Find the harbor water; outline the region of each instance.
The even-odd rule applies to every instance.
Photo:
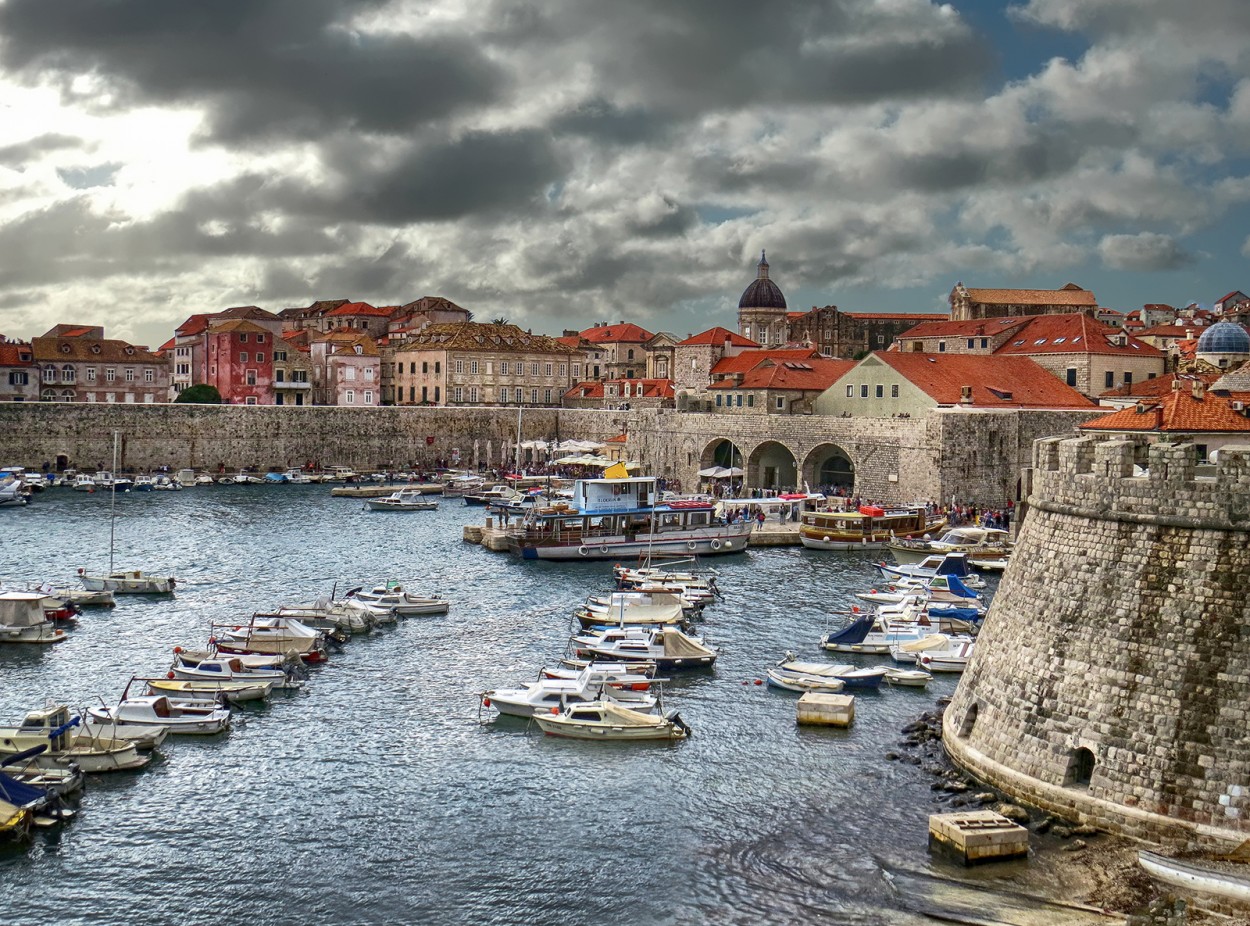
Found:
[[[0,647],[0,723],[11,724],[49,697],[78,707],[117,699],[131,675],[165,673],[174,646],[203,646],[212,622],[244,622],[251,613],[388,580],[452,601],[448,616],[411,619],[350,641],[297,692],[276,692],[269,703],[237,710],[236,729],[215,738],[169,738],[146,771],[90,777],[76,821],[23,847],[0,846],[1,922],[29,924],[438,924],[921,923],[899,896],[899,876],[973,878],[927,850],[927,814],[943,810],[923,769],[883,758],[900,740],[900,728],[954,690],[956,676],[937,676],[926,690],[888,689],[860,695],[850,731],[795,726],[795,695],[761,686],[766,668],[788,652],[823,661],[817,640],[875,579],[873,553],[833,554],[778,547],[710,560],[725,598],[709,607],[699,628],[722,653],[714,669],[672,676],[663,697],[694,730],[690,740],[670,745],[588,743],[545,737],[527,723],[479,709],[478,692],[532,680],[565,652],[572,609],[590,593],[610,587],[611,563],[527,563],[461,542],[462,525],[482,522],[484,511],[447,498],[437,512],[367,512],[359,500],[331,497],[326,486],[212,486],[171,493],[130,493],[116,497],[115,566],[178,576],[176,598],[120,598],[114,610],[87,610],[68,641],[52,647]],[[0,511],[7,539],[0,554],[0,578],[74,584],[76,567],[101,572],[109,560],[110,497],[52,488],[24,508]],[[865,666],[885,657],[850,657]]]

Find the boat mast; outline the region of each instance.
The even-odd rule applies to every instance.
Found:
[[[116,492],[116,482],[118,459],[118,448],[119,432],[114,430],[111,489],[110,520],[110,533],[109,566],[108,575],[112,575],[114,571],[115,512]]]
[[[518,404],[517,434],[514,472],[519,476],[521,473],[521,446],[522,424],[521,420],[522,414],[522,406]]]

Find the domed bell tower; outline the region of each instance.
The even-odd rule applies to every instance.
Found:
[[[740,334],[753,340],[765,347],[784,345],[788,340],[786,300],[780,289],[770,278],[766,254],[762,251],[760,260],[757,266],[757,277],[746,289],[739,300],[738,329]]]

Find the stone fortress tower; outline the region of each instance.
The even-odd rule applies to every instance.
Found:
[[[757,278],[744,291],[739,302],[738,333],[766,347],[784,346],[788,340],[787,302],[779,287],[769,278],[769,265],[766,260],[766,255],[763,251],[757,269]]]
[[[1217,465],[1197,467],[1195,446],[1078,437],[1036,441],[1028,514],[973,657],[944,716],[943,740],[952,759],[978,777],[1031,805],[1114,832],[1161,841],[1198,839],[1223,846],[1250,838],[1250,447],[1223,447]]]

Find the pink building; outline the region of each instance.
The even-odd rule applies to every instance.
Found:
[[[225,321],[215,321],[209,325],[203,336],[207,369],[203,382],[218,388],[223,404],[274,405],[273,368],[274,337],[269,330],[249,320],[236,318]]]

